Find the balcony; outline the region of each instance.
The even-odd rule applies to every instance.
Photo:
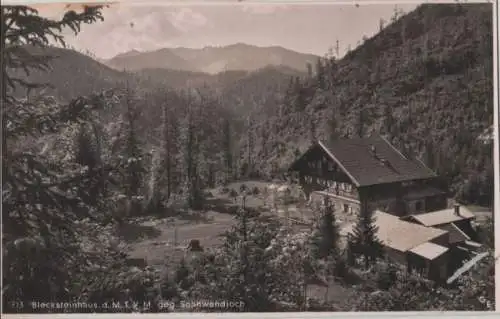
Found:
[[[359,199],[359,195],[356,189],[354,188],[353,187],[351,191],[345,190],[339,188],[328,188],[324,190],[324,192],[338,196],[339,196],[351,199],[357,200]]]

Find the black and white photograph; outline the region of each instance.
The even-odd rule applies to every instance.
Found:
[[[228,0],[224,1],[132,1],[89,3],[58,2],[2,4],[2,149],[2,314],[106,313],[277,313],[303,313],[308,312],[495,311],[495,283],[494,214],[498,135],[495,101],[494,3],[341,2],[322,3]]]

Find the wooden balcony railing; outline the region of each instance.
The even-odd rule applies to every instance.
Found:
[[[358,192],[354,190],[352,191],[347,191],[340,189],[332,189],[330,188],[324,191],[331,193],[335,195],[353,199],[358,199],[359,197]]]

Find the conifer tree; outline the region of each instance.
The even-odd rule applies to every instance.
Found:
[[[122,137],[124,140],[122,160],[123,170],[123,180],[124,192],[130,202],[129,210],[127,213],[139,214],[141,209],[141,200],[143,183],[146,171],[145,167],[143,150],[141,148],[137,130],[138,130],[138,122],[140,114],[135,101],[134,93],[127,84],[125,95],[125,110]]]
[[[362,108],[361,108],[356,112],[355,127],[355,136],[360,138],[364,137],[365,132],[366,122],[365,110]]]
[[[201,107],[199,99],[195,99],[200,96],[192,92],[188,92],[186,98],[187,105],[185,118],[181,125],[180,143],[178,144],[182,145],[181,156],[184,170],[183,175],[183,192],[186,197],[186,203],[189,208],[196,209],[201,209],[203,203],[202,184],[201,182],[199,162],[200,156],[200,141],[201,143],[200,130],[201,126],[200,121],[200,111]]]
[[[339,129],[337,120],[336,116],[337,116],[336,112],[332,109],[328,123],[328,140],[330,141],[334,141],[338,139],[340,134],[339,133]]]
[[[392,108],[388,105],[384,107],[383,116],[384,129],[387,134],[389,135],[389,139],[393,138],[394,127],[395,121],[392,112]]]
[[[314,118],[311,117],[309,122],[310,138],[311,144],[313,144],[317,142],[317,131],[316,124]]]
[[[232,143],[232,138],[231,134],[232,134],[231,124],[229,119],[225,118],[223,121],[223,151],[224,161],[226,173],[225,181],[226,183],[230,182],[233,177],[233,166]]]
[[[382,17],[379,21],[379,32],[381,32],[384,28],[385,25],[385,21]]]
[[[381,242],[377,236],[378,227],[375,226],[375,219],[373,215],[373,210],[370,209],[366,203],[362,203],[362,207],[359,214],[358,219],[354,227],[350,245],[355,255],[359,255],[364,257],[365,265],[366,268],[378,258],[382,256],[383,251],[383,247]]]
[[[326,83],[325,66],[320,58],[319,57],[316,63],[316,77],[317,85],[319,89],[326,89]]]
[[[162,113],[160,131],[160,145],[158,151],[156,151],[153,157],[153,166],[151,172],[151,190],[148,204],[150,209],[157,212],[165,207],[171,195],[174,191],[174,175],[176,161],[175,160],[176,151],[175,142],[175,133],[174,120],[170,110],[173,105],[170,105],[171,99],[170,100],[171,93],[169,92],[163,97]]]
[[[306,96],[304,91],[302,85],[301,81],[299,77],[295,77],[293,84],[293,110],[296,112],[301,112],[305,110],[307,101],[306,100]]]
[[[338,227],[336,223],[334,211],[334,206],[329,199],[325,197],[321,215],[317,227],[318,227],[312,239],[313,250],[316,258],[324,258],[331,257],[335,260],[337,258],[339,253],[338,248],[338,243],[340,236]]]
[[[247,157],[247,171],[245,172],[247,177],[248,177],[252,174],[254,169],[253,166],[252,155],[254,147],[253,120],[250,116],[247,119],[247,143],[246,147],[247,147],[246,153]]]
[[[110,181],[109,174],[112,168],[104,162],[102,151],[101,133],[96,123],[90,124],[81,124],[77,132],[74,143],[75,149],[75,161],[84,168],[86,173],[85,186],[79,189],[79,196],[92,205],[96,207],[104,203],[100,201],[107,196],[107,186]]]
[[[29,77],[30,70],[47,71],[53,57],[44,55],[44,48],[55,42],[60,45],[65,45],[61,29],[67,28],[77,33],[83,24],[89,24],[102,20],[101,6],[84,6],[82,12],[68,11],[59,21],[43,17],[34,9],[27,6],[2,6],[1,52],[2,56],[2,199],[3,235],[3,310],[7,312],[20,310],[12,308],[12,301],[23,301],[27,304],[32,301],[70,300],[77,297],[69,286],[85,267],[87,260],[80,244],[81,229],[74,223],[86,216],[78,214],[92,209],[91,205],[80,197],[77,190],[85,187],[87,175],[77,163],[65,160],[65,150],[57,149],[44,154],[22,148],[26,137],[39,139],[57,136],[63,137],[70,126],[89,121],[92,117],[92,111],[100,109],[107,105],[112,94],[108,93],[76,98],[65,105],[37,90],[45,83],[33,83]],[[24,99],[18,98],[24,89],[26,94]],[[41,50],[31,50],[34,46]]]

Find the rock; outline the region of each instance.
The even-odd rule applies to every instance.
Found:
[[[196,239],[192,239],[187,247],[189,251],[203,251],[203,248],[201,246],[200,241]]]

